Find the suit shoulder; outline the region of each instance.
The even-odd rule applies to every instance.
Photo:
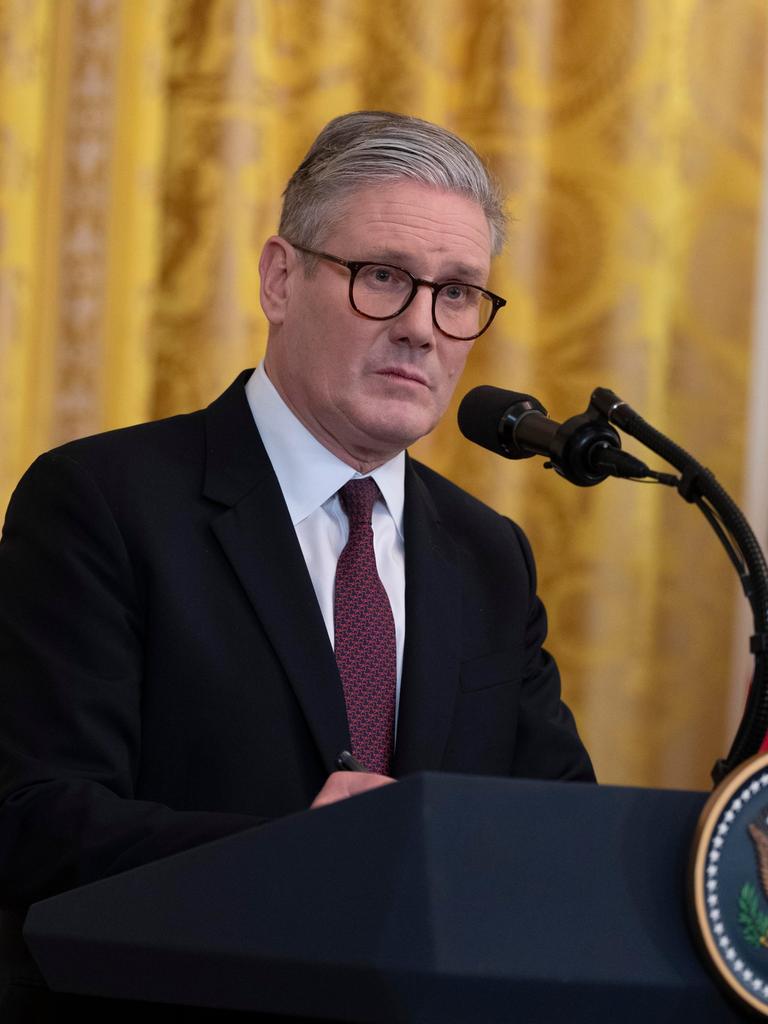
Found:
[[[67,442],[45,453],[46,457],[63,458],[86,464],[96,463],[122,455],[129,456],[135,454],[148,455],[174,452],[192,443],[197,443],[202,431],[202,410],[106,431]]]
[[[245,382],[252,371],[246,370],[218,397],[207,408],[104,432],[69,442],[44,454],[41,458],[44,462],[72,463],[106,478],[125,473],[142,472],[145,478],[151,478],[153,474],[175,473],[194,466],[198,472],[206,443],[206,423],[211,415],[232,425],[225,439],[225,444],[235,444],[252,422],[244,391]]]
[[[40,455],[23,476],[15,492],[21,492],[35,481],[45,490],[67,488],[82,480],[85,487],[94,487],[110,500],[123,495],[122,503],[127,505],[127,495],[131,495],[131,501],[141,501],[143,495],[162,494],[175,488],[180,492],[198,490],[205,447],[205,439],[202,412],[196,412],[107,431],[68,442]]]

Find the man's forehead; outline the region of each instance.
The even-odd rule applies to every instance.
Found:
[[[337,209],[326,237],[338,244],[354,246],[359,252],[343,254],[348,258],[376,259],[398,265],[427,250],[436,255],[442,255],[456,266],[456,271],[481,272],[489,268],[491,243],[491,230],[485,212],[479,202],[464,194],[406,179],[374,185],[365,185],[348,194]]]

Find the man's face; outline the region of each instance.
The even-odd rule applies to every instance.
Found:
[[[262,303],[272,326],[266,361],[267,373],[287,404],[317,439],[347,463],[366,469],[384,462],[433,429],[448,404],[472,343],[446,338],[432,323],[432,291],[422,286],[407,309],[391,320],[371,321],[355,311],[348,300],[350,270],[320,258],[313,274],[306,278],[300,253],[279,239],[269,241],[262,259]],[[490,229],[482,207],[468,198],[405,180],[385,186],[364,188],[350,197],[332,230],[315,247],[344,259],[380,261],[402,267],[417,277],[435,281],[458,280],[484,287],[490,268]]]

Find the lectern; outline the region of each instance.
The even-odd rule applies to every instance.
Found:
[[[699,959],[687,926],[684,901],[686,861],[694,826],[707,795],[698,793],[422,774],[321,810],[305,812],[35,904],[26,919],[25,939],[53,990],[160,1002],[362,1022],[430,1024],[551,1024],[722,1022],[742,1019],[716,988]]]

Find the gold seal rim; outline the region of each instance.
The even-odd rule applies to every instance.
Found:
[[[716,788],[710,796],[701,811],[694,833],[688,870],[689,908],[694,921],[696,936],[708,960],[714,968],[719,979],[740,999],[764,1016],[768,1016],[768,1003],[758,999],[737,979],[713,938],[709,924],[705,899],[705,860],[715,826],[728,805],[745,782],[760,771],[768,769],[768,752],[756,754],[731,772]]]

